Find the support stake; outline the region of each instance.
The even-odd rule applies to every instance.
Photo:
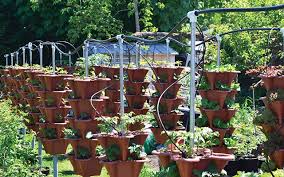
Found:
[[[220,57],[221,53],[221,40],[222,40],[221,36],[217,34],[216,37],[218,47],[217,52],[217,67],[219,67],[221,62],[220,60],[222,59],[220,59],[221,55]]]
[[[89,44],[87,41],[85,44],[84,54],[85,52],[85,71],[86,77],[89,77],[89,63],[88,52]]]
[[[120,78],[119,76],[120,80],[120,113],[122,117],[124,114],[124,81],[123,64],[123,40],[121,35],[119,35],[118,34],[117,39],[119,43],[119,51],[120,67]]]
[[[25,64],[25,47],[22,47],[23,55],[23,59],[22,57],[23,62],[22,60],[24,66]]]
[[[8,64],[8,59],[9,55],[7,53],[5,56],[4,54],[5,60],[5,65],[7,68]]]
[[[40,140],[38,142],[38,155],[39,167],[41,170],[42,166],[42,144]]]
[[[56,68],[55,61],[55,51],[56,53],[55,49],[55,45],[53,42],[52,47],[52,60],[53,74],[57,73],[56,72]]]
[[[32,58],[32,44],[31,42],[28,44],[29,52],[30,57],[29,55],[30,59],[30,66],[32,66],[32,61],[33,63]]]
[[[14,64],[14,60],[13,62],[14,58],[14,53],[9,54],[11,55],[11,66],[15,65]]]
[[[68,52],[69,56],[69,67],[71,67],[72,63],[72,58],[71,51]]]
[[[58,157],[59,156],[55,155],[53,157],[53,175],[54,177],[58,177]]]
[[[43,65],[43,45],[41,44],[39,45],[40,51],[39,49],[40,57],[40,66],[42,69]]]
[[[284,53],[284,28],[281,28],[280,31],[282,34],[283,40],[282,44],[283,50]]]
[[[19,65],[19,57],[18,59],[19,55],[19,52],[17,50],[16,55],[16,65]]]

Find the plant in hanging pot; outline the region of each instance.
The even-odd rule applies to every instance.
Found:
[[[283,136],[282,136],[277,132],[273,132],[275,133],[270,133],[267,138],[268,139],[264,144],[264,151],[267,156],[268,154],[272,161],[274,161],[278,169],[279,168],[283,168],[284,166],[284,140]]]
[[[274,129],[277,123],[277,119],[273,113],[268,109],[265,109],[262,113],[257,115],[253,121],[254,124],[257,125],[261,126],[264,133],[270,133],[275,130]]]

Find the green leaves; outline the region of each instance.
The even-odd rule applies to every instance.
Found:
[[[115,144],[112,145],[105,150],[106,156],[109,161],[113,161],[118,160],[120,153],[121,153],[120,150],[119,146]]]

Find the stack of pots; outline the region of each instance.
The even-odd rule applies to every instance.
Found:
[[[67,78],[68,85],[72,89],[69,95],[68,101],[74,113],[73,117],[69,117],[69,126],[78,132],[79,137],[75,139],[68,139],[68,141],[71,145],[73,149],[74,153],[68,155],[70,161],[76,174],[83,176],[89,176],[100,175],[102,166],[99,162],[101,157],[96,154],[96,148],[98,144],[98,139],[88,139],[86,136],[89,131],[94,134],[98,133],[98,125],[99,121],[95,118],[100,117],[104,114],[104,111],[107,98],[101,95],[103,89],[106,88],[110,81],[110,79],[106,78]],[[80,150],[82,148],[89,152],[90,156],[86,159],[80,159],[78,155]]]
[[[45,150],[47,154],[56,155],[61,154],[65,154],[68,144],[68,143],[64,138],[64,130],[67,124],[65,117],[70,109],[70,107],[65,104],[63,98],[66,98],[67,93],[65,89],[66,85],[65,78],[72,77],[71,75],[61,74],[39,74],[35,76],[40,80],[40,87],[35,86],[34,89],[40,98],[40,106],[38,107],[40,111],[44,117],[44,122],[39,123],[39,139],[41,140]]]
[[[263,99],[266,109],[270,110],[275,116],[277,120],[275,124],[263,124],[262,127],[265,134],[268,135],[275,133],[278,136],[273,138],[277,138],[276,142],[282,144],[282,146],[274,149],[269,150],[268,154],[273,161],[275,162],[276,166],[280,169],[284,167],[284,147],[283,149],[284,141],[284,125],[283,127],[284,121],[284,101],[282,97],[279,93],[276,93],[276,100],[268,100],[268,98]],[[272,91],[281,92],[284,88],[284,77],[283,75],[277,76],[272,76],[268,73],[260,76],[262,80],[264,86],[268,93],[269,92],[274,92]],[[268,136],[269,141],[273,137]],[[275,145],[276,147],[281,145]],[[270,117],[271,119],[274,117]]]
[[[172,85],[166,92],[163,96],[160,101],[159,108],[159,112],[161,120],[166,129],[172,131],[177,130],[177,123],[184,114],[174,111],[183,103],[183,98],[176,96],[181,86],[180,82],[174,83],[183,70],[183,67],[153,67],[153,71],[157,81],[153,83],[156,89],[157,95],[150,97],[151,104],[155,106],[155,110],[153,113],[156,120],[158,124],[158,127],[152,127],[151,130],[153,133],[158,144],[164,144],[168,138],[167,138],[166,134],[162,134],[163,130],[158,115],[156,111],[157,104],[160,96],[170,85]]]
[[[214,127],[213,123],[214,119],[220,119],[225,123],[229,122],[233,117],[235,115],[236,111],[235,109],[229,109],[225,103],[226,99],[234,99],[235,95],[237,94],[237,90],[218,90],[216,87],[217,83],[221,83],[227,85],[229,88],[235,79],[236,79],[239,72],[235,71],[228,72],[210,71],[204,71],[204,76],[206,80],[209,84],[210,85],[210,89],[206,90],[198,90],[198,92],[201,96],[203,100],[204,99],[218,103],[220,109],[216,110],[206,109],[202,107],[200,107],[200,112],[201,110],[202,115],[206,117],[208,121],[208,126],[214,131],[218,131],[219,135],[220,145],[216,147],[213,147],[213,151],[219,153],[233,153],[233,149],[228,149],[224,144],[224,138],[226,137],[230,137],[235,129],[231,127],[224,129]]]

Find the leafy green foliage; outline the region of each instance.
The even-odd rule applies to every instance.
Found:
[[[257,115],[254,120],[253,119],[254,124],[259,125],[265,124],[274,125],[277,123],[277,119],[274,114],[273,112],[268,109],[265,109],[262,113]]]
[[[210,71],[225,72],[232,72],[236,71],[236,65],[228,64],[220,65],[219,67],[215,64],[217,63],[212,63],[208,65],[205,65],[205,70]]]
[[[231,148],[235,148],[236,147],[238,142],[238,138],[236,136],[232,136],[228,138],[225,137],[224,140],[224,144],[227,146],[225,147]]]
[[[91,157],[91,153],[89,149],[87,148],[78,146],[80,147],[78,147],[77,158],[80,159],[89,159]]]
[[[284,100],[284,90],[282,89],[278,89],[274,90],[271,90],[267,92],[267,98],[269,102]]]
[[[132,160],[137,160],[141,158],[141,154],[142,154],[143,147],[142,145],[132,144],[132,145],[128,147],[130,154]]]
[[[179,171],[177,166],[175,162],[171,162],[166,168],[162,168],[160,171],[156,172],[150,176],[157,177],[180,177]]]
[[[206,99],[202,99],[201,102],[201,107],[205,109],[217,110],[220,109],[220,108],[217,102],[213,101],[210,101]]]
[[[68,128],[63,130],[65,131],[64,132],[65,138],[71,139],[75,139],[80,138],[79,133],[76,129]]]
[[[56,129],[54,128],[45,128],[41,129],[43,136],[48,139],[56,139],[57,138]]]
[[[198,117],[196,120],[196,125],[199,127],[204,127],[208,125],[208,121],[207,117],[206,117],[202,115],[203,116]]]
[[[226,129],[230,127],[230,123],[229,122],[225,122],[223,121],[219,118],[215,118],[213,121],[213,126],[216,128]]]
[[[119,146],[115,144],[111,145],[110,147],[106,148],[105,152],[106,156],[109,161],[114,161],[118,159],[120,154],[121,154]]]

